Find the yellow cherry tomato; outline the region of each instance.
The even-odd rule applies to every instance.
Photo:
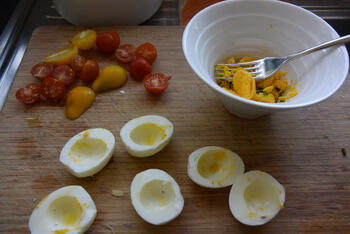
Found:
[[[99,74],[98,78],[94,81],[92,85],[92,89],[96,92],[99,92],[120,87],[126,82],[127,74],[125,70],[125,69],[120,66],[116,65],[112,65],[105,67]]]
[[[74,45],[70,45],[66,47],[58,50],[44,58],[44,61],[49,62],[50,62],[57,65],[70,64],[71,62],[72,57],[78,54],[78,48]]]
[[[92,48],[94,46],[96,39],[97,36],[95,31],[93,30],[84,30],[84,31],[77,33],[72,39],[72,43],[78,47],[78,49],[83,50],[88,50]]]
[[[68,94],[66,101],[66,117],[71,120],[77,119],[79,117],[91,106],[94,101],[95,97],[96,96],[94,91],[90,88],[81,86],[78,86],[71,90]]]

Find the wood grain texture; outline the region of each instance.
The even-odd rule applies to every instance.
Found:
[[[73,35],[81,29],[76,27],[40,27],[34,33],[4,107],[0,115],[0,229],[2,233],[28,233],[28,219],[35,205],[47,194],[63,186],[76,184],[81,185],[90,193],[97,206],[98,214],[94,223],[87,233],[111,233],[105,225],[110,225],[119,233],[350,233],[350,155],[343,156],[340,148],[346,148],[350,153],[350,80],[346,81],[336,94],[322,103],[307,108],[294,110],[260,118],[256,120],[243,120],[229,114],[210,89],[196,77],[186,62],[181,47],[182,27],[121,27],[115,28],[120,34],[122,43],[132,43],[136,45],[146,41],[152,41],[158,49],[158,59],[153,66],[154,72],[163,72],[173,75],[168,89],[161,97],[150,96],[141,84],[131,79],[120,89],[98,95],[94,104],[82,117],[74,121],[66,120],[63,106],[51,106],[44,102],[28,107],[18,103],[15,97],[15,91],[26,84],[37,81],[28,74],[31,67],[56,48],[64,47]],[[286,207],[268,224],[258,227],[249,227],[241,224],[231,216],[228,204],[229,188],[212,190],[199,187],[189,179],[186,172],[187,158],[192,151],[207,145],[223,146],[236,152],[242,157],[247,170],[257,169],[271,173],[286,189]],[[185,201],[184,209],[181,215],[169,224],[157,227],[144,222],[136,213],[131,205],[129,187],[135,174],[150,167],[166,170],[180,185]],[[71,175],[58,161],[60,150],[71,137],[82,130],[95,127],[108,128],[116,137],[116,148],[112,159],[103,170],[91,178],[79,179]],[[120,140],[119,130],[131,118],[147,114],[160,114],[171,120],[175,127],[173,139],[163,151],[150,158],[134,158],[127,153]],[[97,59],[101,67],[116,63],[113,56],[102,56],[95,50],[84,55]],[[118,198],[111,195],[113,189],[121,190],[126,194]],[[98,32],[108,28],[96,28]],[[126,90],[122,95],[119,90]]]

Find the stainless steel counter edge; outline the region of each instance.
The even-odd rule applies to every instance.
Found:
[[[16,7],[0,38],[0,70],[1,74],[0,81],[0,111],[1,111],[14,78],[23,57],[29,38],[22,35],[27,32],[23,28],[26,21],[33,6],[34,0],[21,0]]]

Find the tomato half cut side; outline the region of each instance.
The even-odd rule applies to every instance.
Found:
[[[171,79],[171,76],[167,76],[161,73],[156,73],[152,74],[149,74],[145,76],[143,81],[144,85],[144,86],[148,92],[158,95],[162,93],[167,89],[168,85],[168,80]]]
[[[51,103],[55,104],[57,103],[64,97],[65,93],[65,86],[63,82],[59,80],[57,80],[51,77],[49,77],[42,81],[41,85],[42,95]]]
[[[73,70],[70,66],[66,65],[58,65],[60,66],[56,66],[52,74],[52,77],[56,79],[61,81],[66,86],[70,85],[74,81],[75,77],[75,74]]]
[[[80,77],[80,79],[85,82],[91,82],[95,80],[98,77],[99,73],[99,67],[98,63],[94,60],[86,60],[88,61],[84,64]]]
[[[86,62],[87,61],[86,58],[80,55],[76,55],[72,57],[71,64],[70,64],[72,69],[73,69],[74,72],[76,77],[80,77],[80,75],[84,65]]]
[[[130,75],[133,79],[137,80],[142,81],[145,75],[150,74],[152,71],[152,66],[143,58],[137,58],[137,59],[130,63],[129,70]]]
[[[42,62],[35,65],[31,68],[31,72],[32,76],[41,80],[45,79],[45,78],[50,76],[54,69],[54,65],[52,63],[46,62]]]
[[[16,91],[16,99],[22,103],[25,104],[33,104],[39,101],[40,100],[41,90],[41,86],[38,84],[34,83],[26,85],[24,88],[21,88]]]
[[[136,57],[141,57],[145,59],[151,64],[153,64],[157,57],[157,52],[156,48],[152,43],[146,42],[137,47],[136,52]]]
[[[96,39],[96,46],[99,51],[105,53],[113,53],[119,46],[120,43],[120,39],[119,34],[113,31],[109,31],[111,32],[105,32],[99,33]]]
[[[45,57],[44,60],[46,62],[50,62],[56,65],[59,65],[70,64],[71,62],[72,57],[78,54],[78,50],[77,46],[71,45],[70,45],[66,47],[58,50]]]
[[[116,50],[115,55],[118,61],[123,63],[127,63],[131,62],[136,59],[135,50],[134,46],[130,44],[123,44]]]

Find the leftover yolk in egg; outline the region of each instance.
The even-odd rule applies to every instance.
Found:
[[[100,159],[103,155],[104,157],[106,150],[107,152],[107,146],[105,142],[102,139],[98,138],[89,137],[89,132],[87,131],[82,135],[83,137],[75,142],[72,146],[70,151],[69,152],[69,156],[74,162],[89,161],[94,161]]]
[[[64,234],[70,231],[70,229],[60,229],[58,230],[54,230],[53,233],[56,234]]]
[[[82,218],[82,216],[83,210],[77,198],[70,196],[62,196],[51,203],[48,209],[49,213],[49,218],[50,216],[53,220],[57,220],[65,226],[74,226],[74,225],[79,223]]]
[[[161,207],[171,204],[175,201],[175,194],[172,187],[171,183],[159,180],[155,180],[146,184],[142,189],[140,194],[140,198],[143,205],[150,208]]]
[[[286,78],[287,72],[278,72],[272,76],[268,78],[263,80],[255,81],[252,75],[241,67],[235,67],[230,71],[228,65],[216,65],[216,70],[223,70],[223,77],[227,78],[232,77],[232,80],[217,79],[217,84],[227,91],[241,97],[252,100],[262,102],[272,103],[281,102],[285,102],[289,99],[297,95],[298,92],[292,79],[288,84],[288,79]],[[238,61],[239,63],[248,62],[256,60],[255,58],[251,57],[244,57]],[[229,58],[227,62],[229,64],[236,63],[236,60],[233,58]]]
[[[248,186],[244,192],[244,199],[248,209],[250,210],[249,216],[255,216],[253,218],[258,216],[262,216],[271,215],[274,211],[282,208],[277,194],[271,184],[260,180],[255,180]]]
[[[221,185],[224,180],[229,176],[232,174],[232,168],[234,167],[234,163],[232,159],[226,155],[226,153],[222,151],[207,151],[199,160],[197,166],[198,173],[204,178],[211,180],[211,183],[214,184],[215,182],[220,185]]]
[[[130,134],[131,139],[137,144],[142,145],[146,145],[151,146],[158,142],[159,142],[165,138],[166,136],[165,129],[166,131],[167,126],[162,126],[152,123],[147,123],[140,125],[133,129]]]

